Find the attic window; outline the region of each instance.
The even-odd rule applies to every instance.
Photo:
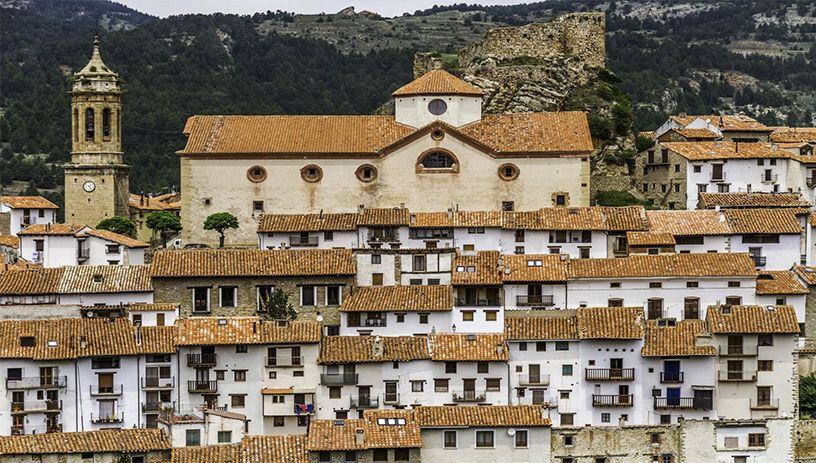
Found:
[[[510,163],[506,163],[499,167],[498,174],[500,179],[506,181],[512,181],[517,179],[519,175],[520,171],[518,167],[514,164]]]
[[[374,181],[377,177],[378,171],[373,165],[369,164],[363,164],[357,168],[355,174],[360,181],[368,183]]]
[[[407,424],[405,418],[377,418],[377,425],[390,426],[399,426]]]
[[[57,347],[58,344],[56,340],[48,340],[47,345],[49,347]]]
[[[304,166],[301,170],[301,176],[303,180],[310,183],[314,183],[318,182],[322,179],[323,173],[322,169],[319,166],[312,164]]]
[[[94,274],[93,277],[93,282],[96,283],[102,283],[102,280],[103,278],[101,274]]]
[[[227,320],[223,318],[219,318],[217,323],[218,323],[219,326],[223,326],[227,325]]]
[[[436,116],[440,116],[444,114],[447,110],[447,103],[443,100],[438,98],[430,101],[428,105],[428,109],[430,113]]]
[[[340,427],[344,426],[344,420],[340,419],[336,419],[338,420],[334,420],[334,426],[336,426]]]
[[[731,314],[731,306],[729,305],[723,305],[721,309],[722,314]]]
[[[539,267],[543,266],[543,264],[541,260],[527,260],[527,266],[530,267]]]
[[[259,183],[264,181],[267,177],[267,173],[266,169],[260,166],[253,166],[248,169],[247,173],[247,177],[251,182],[255,183]]]
[[[438,141],[443,139],[445,134],[443,133],[445,132],[440,129],[436,129],[431,132],[431,138]]]
[[[23,347],[35,347],[36,344],[35,339],[33,336],[21,336],[20,339],[20,346]]]

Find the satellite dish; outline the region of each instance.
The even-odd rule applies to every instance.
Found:
[[[507,434],[510,436],[514,436],[516,434],[516,430],[514,428],[510,428],[507,430]]]
[[[321,315],[317,315],[316,317],[316,321],[318,322],[322,322],[323,320],[323,316]]]

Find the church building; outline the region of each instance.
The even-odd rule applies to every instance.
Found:
[[[482,114],[482,90],[442,70],[433,70],[393,92],[396,115],[205,115],[189,117],[184,130],[189,140],[180,155],[183,239],[187,243],[215,243],[217,234],[204,231],[202,225],[208,215],[226,210],[239,218],[240,229],[227,232],[228,244],[256,244],[257,221],[262,213],[356,212],[361,207],[406,207],[412,211],[479,210],[531,210],[554,206],[587,206],[589,202],[589,157],[593,148],[585,112]]]
[[[71,129],[72,149],[70,162],[64,166],[65,194],[65,223],[86,225],[94,228],[103,219],[115,216],[128,217],[129,184],[128,180],[129,166],[124,164],[122,146],[122,92],[118,75],[107,67],[101,59],[98,40],[95,40],[91,59],[83,69],[74,74],[74,81],[71,93],[72,121]]]

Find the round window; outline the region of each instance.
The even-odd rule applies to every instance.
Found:
[[[314,164],[305,166],[301,170],[301,175],[304,181],[312,183],[320,181],[322,178],[323,173],[320,167]]]
[[[251,182],[258,183],[263,182],[267,177],[267,173],[266,169],[260,166],[252,166],[247,171],[247,177]]]
[[[429,111],[434,115],[438,116],[444,114],[447,110],[447,105],[445,101],[441,99],[434,99],[429,102],[428,107]]]
[[[374,181],[377,177],[378,173],[376,167],[370,164],[363,164],[357,168],[355,173],[358,179],[363,182],[370,182]]]
[[[501,179],[507,181],[511,181],[517,179],[519,175],[519,168],[515,164],[507,163],[500,166],[498,170],[498,174]]]

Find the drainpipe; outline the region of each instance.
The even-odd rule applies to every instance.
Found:
[[[140,379],[141,375],[141,356],[137,354],[136,358],[137,364],[136,374],[137,388],[137,399],[136,403],[137,407],[137,427],[141,429],[141,409],[142,387]]]
[[[84,408],[82,405],[82,392],[80,388],[79,373],[78,363],[78,359],[74,359],[75,375],[75,388],[77,397],[75,402],[77,405],[77,409],[79,413],[75,413],[75,429],[78,431],[84,431]]]
[[[510,374],[511,374],[509,361],[506,361],[505,363],[507,371],[507,380],[505,384],[507,384],[507,393],[508,399],[507,404],[510,405],[514,405],[511,403],[512,397],[512,389],[510,383]],[[510,347],[508,342],[508,357],[509,355],[509,351]]]

